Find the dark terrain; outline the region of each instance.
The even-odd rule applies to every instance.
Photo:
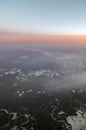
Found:
[[[73,129],[71,124],[68,120],[68,117],[77,116],[77,112],[80,113],[83,117],[86,110],[86,56],[86,49],[80,48],[76,49],[76,48],[71,49],[67,48],[69,49],[63,49],[41,50],[35,50],[25,49],[21,50],[15,49],[0,49],[0,130],[76,130],[74,129]],[[86,130],[84,126],[82,130]]]

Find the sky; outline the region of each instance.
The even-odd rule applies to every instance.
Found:
[[[64,41],[65,39],[69,41],[71,38],[72,40],[72,41],[76,39],[78,41],[77,42],[83,39],[85,45],[86,37],[85,38],[86,33],[86,0],[0,0],[0,43],[3,41],[17,41],[21,40],[26,41],[37,40],[35,41],[42,40],[59,40]],[[78,37],[75,38],[76,34]],[[66,35],[66,38],[63,37]],[[73,37],[70,38],[70,35],[71,36]],[[84,39],[83,37],[84,35]]]

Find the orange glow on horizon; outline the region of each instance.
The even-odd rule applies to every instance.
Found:
[[[8,42],[17,41],[57,41],[65,43],[69,41],[72,42],[77,42],[75,43],[80,45],[80,44],[84,45],[82,44],[86,45],[86,35],[59,35],[55,36],[43,35],[37,36],[23,35],[0,35],[0,41],[10,41]]]

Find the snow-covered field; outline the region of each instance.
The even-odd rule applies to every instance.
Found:
[[[72,130],[86,130],[86,113],[84,114],[82,114],[79,110],[77,113],[77,116],[69,116],[68,119],[69,124],[71,124],[72,128]]]

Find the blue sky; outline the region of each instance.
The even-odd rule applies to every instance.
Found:
[[[3,29],[5,32],[14,32],[34,34],[34,33],[43,34],[56,34],[86,34],[86,0],[0,0],[0,29],[2,33]]]

